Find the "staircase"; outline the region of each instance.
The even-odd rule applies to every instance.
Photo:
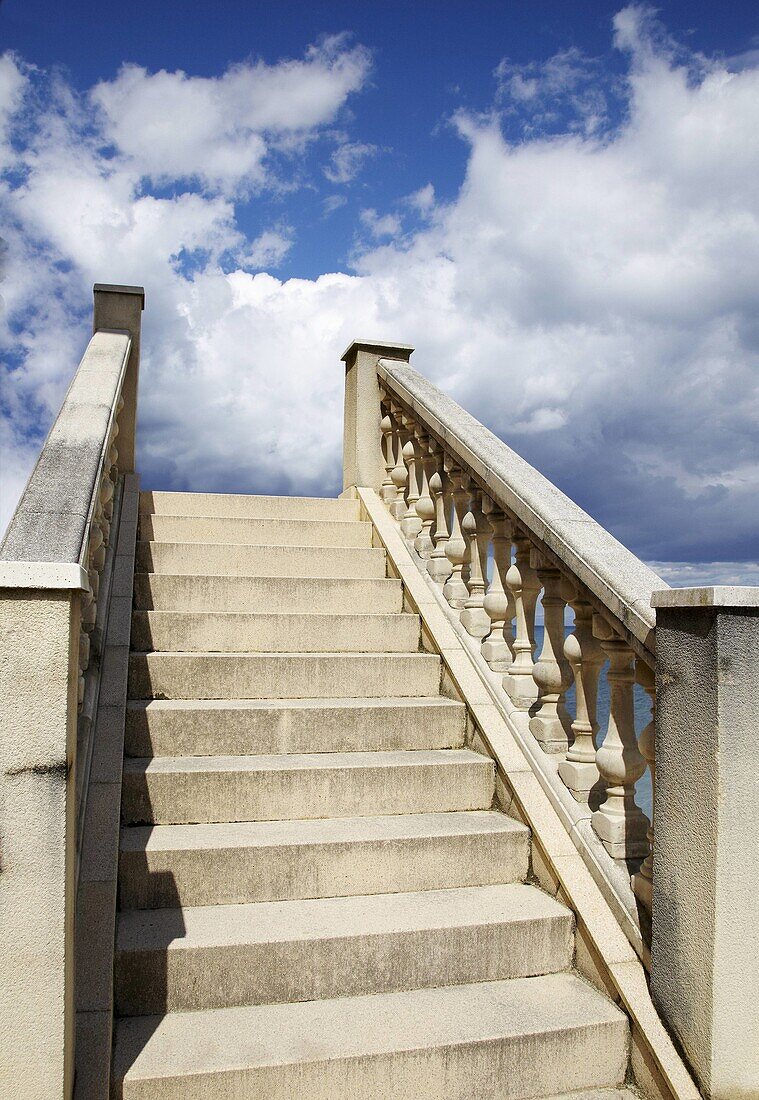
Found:
[[[494,764],[468,747],[465,705],[440,694],[441,659],[421,648],[419,619],[403,610],[402,582],[387,576],[387,563],[355,501],[148,492],[141,497],[126,730],[115,976],[116,1026],[111,1093],[126,1100],[292,1100],[296,1097],[451,1100],[559,1096],[624,1097],[629,1045],[628,1020],[614,1004],[573,973],[573,916],[567,908],[529,882],[530,840],[527,828],[494,807]]]

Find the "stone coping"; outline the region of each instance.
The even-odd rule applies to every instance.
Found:
[[[382,355],[387,354],[389,358],[394,358],[393,352],[401,353],[396,357],[406,363],[415,349],[412,345],[400,343],[390,343],[383,341],[362,340],[358,339],[351,342],[341,357],[341,361],[346,361],[355,352],[361,350],[371,352]]]
[[[706,586],[702,587],[667,589],[653,592],[651,598],[651,607],[656,608],[759,608],[759,587],[744,586]]]
[[[38,566],[44,563],[77,566],[82,564],[94,495],[98,487],[109,437],[130,354],[131,340],[128,332],[98,331],[91,338],[12,519],[0,550],[0,563],[15,562]],[[25,587],[55,587],[51,584],[26,583]],[[43,576],[39,569],[29,569],[30,575]],[[79,587],[66,582],[62,587]]]
[[[0,561],[0,588],[67,590],[87,590],[89,584],[87,572],[80,564],[30,561]]]
[[[651,607],[652,592],[668,587],[663,580],[552,483],[466,411],[414,369],[391,359],[380,359],[377,369],[380,380],[420,418],[451,454],[484,485],[493,498],[510,511],[531,535],[568,568],[648,653],[654,654],[655,613]]]

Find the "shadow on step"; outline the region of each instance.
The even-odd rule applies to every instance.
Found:
[[[179,892],[174,874],[168,871],[151,872],[146,848],[139,857],[133,852],[129,867],[130,877],[137,882],[139,888],[131,890],[151,908],[131,910],[119,906],[115,960],[114,1013],[116,1026],[119,1019],[140,1016],[142,1047],[130,1049],[132,1056],[126,1063],[122,1057],[115,1060],[111,1077],[111,1100],[121,1100],[123,1078],[149,1041],[168,1009],[168,950],[172,942],[183,937],[186,931]],[[146,790],[144,797],[145,821],[150,822],[153,816],[150,800]],[[155,826],[147,825],[133,826],[146,831]],[[148,951],[150,956],[141,955],[140,950]]]

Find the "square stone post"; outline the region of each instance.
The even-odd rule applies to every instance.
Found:
[[[759,588],[718,587],[654,592],[651,605],[657,608],[656,643],[656,778],[651,967],[652,997],[682,1046],[706,1096],[713,1100],[759,1097]]]
[[[124,406],[119,416],[118,459],[118,468],[121,473],[135,472],[136,428],[139,364],[140,358],[141,315],[145,304],[144,287],[95,283],[93,288],[94,302],[93,333],[104,330],[128,332],[131,338],[131,348],[122,390]]]
[[[345,381],[343,455],[343,492],[357,486],[380,490],[385,473],[382,452],[380,401],[377,367],[378,360],[385,358],[408,362],[414,349],[410,345],[362,341],[353,341],[340,359],[346,364]]]

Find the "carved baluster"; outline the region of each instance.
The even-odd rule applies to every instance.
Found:
[[[385,475],[381,487],[381,498],[391,511],[397,496],[397,490],[392,478],[392,472],[395,465],[393,420],[389,412],[389,403],[383,403],[382,411],[383,413],[380,424],[383,442],[383,453],[385,469]]]
[[[646,763],[638,748],[634,722],[633,678],[633,651],[600,615],[593,617],[593,629],[609,659],[610,716],[606,736],[595,757],[600,775],[607,788],[607,799],[592,816],[592,827],[614,859],[634,859],[648,852],[647,833],[650,821],[635,803],[635,784],[645,770]]]
[[[408,475],[403,455],[403,432],[402,409],[395,403],[391,401],[391,412],[394,425],[395,464],[391,472],[391,478],[396,491],[396,497],[390,508],[392,515],[396,520],[400,520],[406,512],[405,491]]]
[[[656,794],[655,749],[655,675],[653,670],[639,658],[636,662],[636,679],[649,696],[651,704],[651,719],[641,733],[639,741],[639,749],[650,770],[652,789],[652,820],[654,813],[654,805]],[[653,819],[647,831],[648,851],[638,873],[633,876],[633,888],[637,897],[650,912],[652,907],[654,826]]]
[[[469,594],[463,575],[464,569],[468,561],[468,547],[466,537],[462,529],[462,523],[467,510],[468,494],[463,486],[466,476],[461,468],[452,460],[448,468],[452,489],[453,502],[451,532],[446,545],[446,555],[452,567],[450,575],[443,588],[443,593],[452,608],[462,609]]]
[[[491,580],[482,604],[490,621],[490,630],[482,644],[481,653],[494,672],[507,672],[513,660],[513,634],[511,624],[515,611],[512,595],[506,586],[506,577],[511,564],[511,523],[497,505],[491,503],[487,516],[493,532],[493,566]]]
[[[490,619],[484,608],[485,593],[487,582],[487,569],[489,538],[492,530],[483,512],[481,504],[482,492],[474,481],[469,479],[470,500],[468,509],[463,521],[463,531],[469,542],[469,559],[468,596],[465,602],[460,621],[470,635],[479,639],[485,638],[490,629]]]
[[[446,553],[446,549],[449,538],[448,522],[447,518],[450,510],[450,486],[444,465],[442,448],[434,443],[433,456],[434,471],[429,482],[430,490],[435,508],[435,522],[433,535],[434,547],[427,562],[427,570],[430,576],[441,587],[451,574],[452,567]]]
[[[405,430],[405,440],[403,448],[403,457],[408,473],[408,477],[406,497],[407,508],[400,522],[401,531],[407,540],[413,542],[421,530],[422,522],[417,513],[416,506],[420,496],[419,479],[420,451],[415,432],[414,419],[407,414],[403,415],[403,423]]]
[[[540,589],[540,584],[530,563],[531,543],[522,533],[518,532],[513,536],[516,549],[515,562],[506,573],[506,584],[514,602],[516,630],[513,646],[515,659],[504,676],[503,686],[519,710],[528,710],[537,698],[537,686],[533,678],[534,629],[535,607]]]
[[[571,727],[574,739],[565,760],[560,763],[558,770],[560,776],[577,801],[587,803],[591,790],[599,783],[599,774],[596,762],[596,739],[598,724],[596,715],[599,677],[606,656],[592,630],[592,609],[590,604],[578,594],[571,602],[575,615],[574,632],[567,637],[564,643],[564,653],[573,671],[576,693],[576,715]]]
[[[433,460],[431,452],[430,438],[427,432],[422,429],[418,436],[420,456],[419,467],[421,478],[420,496],[416,503],[416,509],[417,515],[421,521],[421,528],[414,542],[414,548],[421,558],[425,560],[429,558],[434,548],[432,537],[432,528],[435,517],[435,506],[430,494],[429,481],[433,471]]]
[[[541,652],[533,668],[533,678],[538,688],[538,697],[535,712],[529,722],[530,731],[546,753],[555,754],[565,754],[568,749],[570,721],[565,702],[566,692],[571,683],[571,669],[564,655],[564,616],[565,600],[562,594],[564,583],[561,573],[535,551],[533,565],[537,565],[537,575],[543,587],[544,630]]]

